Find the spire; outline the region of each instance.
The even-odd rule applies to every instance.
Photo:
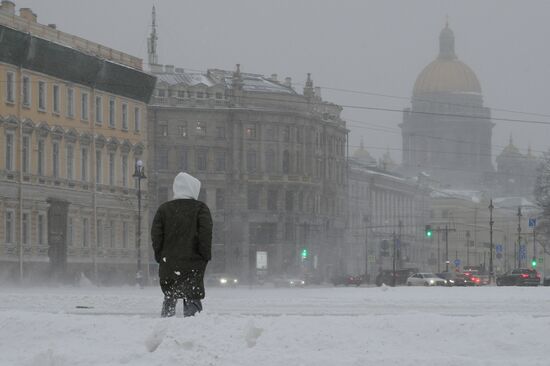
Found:
[[[157,45],[158,38],[156,30],[156,10],[154,5],[152,11],[152,30],[149,38],[148,39],[148,59],[149,65],[154,65],[158,64]]]
[[[309,98],[314,96],[313,82],[311,78],[311,73],[307,73],[307,79],[305,85],[303,95]]]
[[[439,39],[440,44],[440,48],[439,59],[456,59],[455,49],[455,45],[454,44],[455,40],[453,31],[449,27],[448,15],[447,16],[445,28],[441,31]]]

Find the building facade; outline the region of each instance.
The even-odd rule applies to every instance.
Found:
[[[415,179],[408,179],[386,170],[375,164],[365,150],[362,148],[355,152],[354,157],[349,160],[348,190],[349,212],[348,236],[345,256],[347,265],[345,274],[367,274],[371,282],[380,270],[392,269],[395,256],[396,268],[426,268],[428,261],[426,254],[429,243],[424,237],[424,227],[429,221],[430,196],[428,186]]]
[[[81,272],[99,280],[106,279],[121,271],[121,277],[136,273],[135,229],[137,222],[136,186],[133,177],[135,160],[147,158],[147,104],[156,80],[141,70],[141,60],[55,29],[54,25],[47,26],[36,23],[36,15],[29,9],[20,9],[20,15],[15,15],[15,4],[3,0],[0,12],[0,74],[3,81],[0,91],[0,229],[0,249],[1,275],[9,278],[58,276],[65,279]]]
[[[454,45],[454,35],[448,24],[441,32],[439,39],[440,48],[438,57],[420,73],[415,83],[411,102],[413,106],[404,110],[401,127],[403,148],[402,169],[405,175],[415,176],[421,172],[425,172],[446,186],[463,189],[479,189],[490,185],[494,170],[491,160],[491,139],[493,125],[489,109],[483,106],[481,86],[477,77],[471,68],[457,58]]]
[[[241,72],[239,64],[235,71],[211,70],[205,73],[194,73],[170,66],[153,65],[152,70],[159,80],[149,108],[150,166],[151,215],[162,202],[172,198],[172,182],[177,172],[184,171],[197,177],[202,183],[200,199],[207,203],[211,210],[214,222],[213,261],[209,266],[210,272],[230,272],[247,281],[255,281],[266,275],[311,274],[327,279],[336,271],[343,242],[346,217],[346,151],[348,130],[340,117],[341,107],[322,100],[309,75],[302,95],[294,91],[289,77],[282,82],[274,75],[269,77]]]

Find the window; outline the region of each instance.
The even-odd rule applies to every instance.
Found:
[[[226,165],[226,156],[225,152],[221,151],[220,151],[216,153],[216,171],[225,171]]]
[[[68,218],[67,225],[67,244],[68,246],[72,246],[74,242],[74,236],[73,231],[74,233],[73,224],[73,218],[69,216]]]
[[[68,145],[67,146],[67,179],[71,180],[74,179],[74,147],[72,144]]]
[[[292,223],[285,223],[285,229],[284,236],[284,240],[289,241],[293,241],[295,238],[295,225]]]
[[[44,214],[40,214],[39,213],[38,218],[37,237],[38,245],[44,245],[46,244],[45,235],[46,229],[45,216]]]
[[[290,128],[289,126],[285,126],[284,128],[283,126],[283,141],[285,142],[289,142],[290,140]]]
[[[88,119],[89,110],[88,112],[89,103],[89,94],[86,92],[81,91],[81,120],[85,121],[89,120]]]
[[[82,148],[81,151],[81,180],[83,181],[87,181],[88,177],[88,152],[87,148]]]
[[[259,189],[256,187],[249,187],[248,190],[248,200],[247,198],[248,204],[248,209],[253,210],[259,209]]]
[[[57,178],[58,176],[59,178],[59,143],[57,142],[53,142],[52,151],[52,169],[53,177]]]
[[[12,72],[8,71],[6,75],[6,102],[11,103],[15,103],[15,74]]]
[[[159,125],[159,129],[158,131],[161,136],[167,137],[168,135],[168,126],[166,125]]]
[[[286,211],[291,212],[293,211],[294,196],[294,192],[292,191],[288,191],[286,192],[285,203],[285,207]]]
[[[128,157],[127,155],[123,155],[122,158],[122,183],[123,187],[127,187],[128,185]]]
[[[116,222],[113,220],[111,220],[110,223],[109,242],[110,249],[115,247],[116,239]]]
[[[283,153],[283,159],[282,166],[283,174],[289,174],[289,172],[290,158],[289,153],[286,149]]]
[[[141,130],[141,110],[139,107],[135,107],[134,110],[134,129],[137,133],[138,132]]]
[[[188,152],[186,148],[183,148],[180,153],[180,167],[181,171],[188,171],[189,168],[188,163]]]
[[[181,90],[178,90],[177,93],[177,97],[181,99],[185,98],[185,91]]]
[[[74,118],[75,114],[75,108],[74,93],[74,89],[72,88],[67,88],[67,116],[71,118]]]
[[[219,92],[215,93],[216,100],[217,99],[223,99],[223,94],[220,92]]]
[[[162,98],[166,96],[166,90],[162,89],[158,89],[157,92],[158,96]]]
[[[278,206],[277,204],[278,194],[277,190],[268,190],[267,203],[267,209],[271,211],[276,211]]]
[[[29,216],[31,216],[27,213],[23,213],[22,216],[22,243],[25,244],[29,244],[30,234],[29,230],[30,228],[30,224],[29,220],[30,220]]]
[[[115,185],[115,153],[110,153],[109,156],[109,183],[111,186]]]
[[[12,210],[6,210],[5,215],[5,240],[6,244],[13,244],[14,240],[14,211]]]
[[[122,232],[123,236],[122,246],[123,248],[127,248],[128,244],[128,239],[129,233],[128,228],[128,224],[127,222],[123,222],[123,228]]]
[[[115,100],[114,98],[110,98],[109,103],[109,127],[114,128],[116,127],[116,107]]]
[[[44,169],[45,145],[45,141],[41,139],[41,140],[38,141],[38,151],[37,174],[40,175],[44,175]]]
[[[200,171],[206,171],[207,169],[207,151],[205,150],[198,150],[196,156],[196,169]]]
[[[60,112],[60,89],[59,85],[53,85],[52,98],[52,108],[54,113],[59,114]]]
[[[96,184],[102,184],[102,155],[101,150],[96,150]]]
[[[200,136],[205,136],[206,134],[206,123],[204,122],[199,122],[199,120],[196,124],[196,134]]]
[[[89,223],[88,218],[82,218],[82,247],[88,247],[89,243]]]
[[[193,98],[194,97],[194,93],[192,91],[188,91],[187,94],[188,94],[188,98]]]
[[[22,76],[22,102],[23,106],[30,107],[31,103],[31,82],[30,77],[26,76]]]
[[[267,173],[275,173],[275,152],[270,149],[266,151],[265,156],[265,169]]]
[[[183,123],[179,126],[178,127],[178,135],[181,137],[187,137],[188,133],[187,126],[187,122],[181,122]]]
[[[22,167],[23,173],[29,173],[30,163],[30,136],[23,136],[23,162],[22,160],[23,165]]]
[[[225,205],[225,193],[224,189],[216,189],[216,209],[224,209]]]
[[[255,150],[251,150],[247,151],[247,171],[250,173],[255,173],[257,170],[257,155]]]
[[[5,166],[6,170],[13,170],[14,168],[14,135],[11,133],[7,133],[6,136],[6,147]]]
[[[200,91],[196,93],[197,99],[203,99],[204,97],[204,92],[200,92]]]
[[[46,111],[46,83],[43,81],[39,81],[38,84],[38,109],[42,111]]]
[[[302,162],[301,155],[299,151],[297,151],[296,154],[296,162],[295,166],[296,170],[296,174],[297,174],[301,173],[302,167]]]
[[[96,96],[95,101],[95,119],[97,124],[102,124],[103,120],[103,112],[102,97],[100,96]]]
[[[158,148],[157,159],[157,165],[159,169],[167,169],[168,167],[168,148],[164,147],[160,147],[162,148]]]
[[[221,139],[225,139],[225,127],[223,126],[217,126],[216,130],[217,132],[217,138]]]
[[[126,131],[128,130],[128,105],[127,103],[123,103],[122,106],[122,129]]]
[[[251,139],[255,139],[256,137],[256,127],[254,126],[249,126],[245,128],[245,137]]]
[[[101,219],[97,219],[96,222],[96,240],[98,248],[103,246],[103,228],[102,221]]]

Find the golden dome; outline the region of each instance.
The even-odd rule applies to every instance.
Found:
[[[478,79],[472,69],[458,59],[455,54],[454,49],[454,34],[447,24],[440,34],[440,52],[438,58],[425,67],[423,71],[419,74],[414,86],[413,95],[428,93],[446,92],[457,93],[472,93],[481,94],[481,87]]]
[[[465,64],[457,59],[437,59],[425,67],[418,77],[415,83],[413,93],[416,95],[424,93],[444,92],[463,93],[474,93],[481,94],[481,86],[474,72]]]

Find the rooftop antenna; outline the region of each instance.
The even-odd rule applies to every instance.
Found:
[[[148,39],[148,57],[149,65],[158,64],[157,45],[158,38],[156,30],[156,11],[155,6],[153,6],[152,11],[152,30],[149,38]]]

